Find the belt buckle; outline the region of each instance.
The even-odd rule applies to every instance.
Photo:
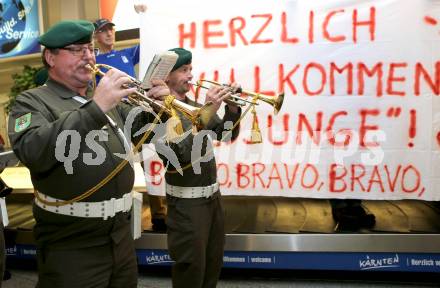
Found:
[[[205,196],[208,200],[213,194],[213,188],[214,188],[211,184],[210,186],[204,187],[205,192],[206,190],[206,196]]]
[[[124,211],[124,199],[122,198],[118,198],[120,199],[115,199],[114,202],[115,207],[114,208],[115,213],[121,212]]]

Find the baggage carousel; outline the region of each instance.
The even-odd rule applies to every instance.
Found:
[[[325,199],[314,199],[273,197],[225,196],[223,200],[225,217],[226,241],[224,262],[225,267],[245,268],[280,269],[370,270],[428,272],[440,272],[440,211],[438,203],[412,200],[390,201],[363,201],[362,204],[367,211],[375,215],[376,223],[373,228],[347,232],[341,231],[333,220],[329,201]],[[7,251],[9,256],[27,258],[35,256],[35,249],[31,230],[35,224],[31,209],[33,198],[32,189],[26,181],[24,167],[6,168],[1,177],[16,190],[6,198],[10,222],[6,229]],[[143,234],[136,242],[139,265],[168,265],[172,262],[167,252],[166,234],[152,231],[149,207],[148,203],[144,202],[142,221]],[[141,180],[134,188],[141,192],[146,192]]]

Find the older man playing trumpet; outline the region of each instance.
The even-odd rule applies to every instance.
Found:
[[[137,264],[133,240],[130,231],[131,192],[134,181],[134,172],[130,165],[125,165],[114,177],[104,181],[102,187],[95,186],[112,172],[122,162],[121,155],[126,155],[130,140],[137,142],[138,138],[126,139],[122,132],[126,119],[134,107],[120,101],[137,89],[127,86],[132,80],[124,73],[112,68],[101,80],[94,92],[89,87],[94,76],[86,66],[95,64],[94,47],[92,41],[94,27],[91,22],[80,20],[58,22],[39,38],[39,43],[45,47],[42,54],[43,63],[48,69],[49,78],[43,86],[26,91],[19,95],[9,115],[9,136],[13,150],[22,163],[29,168],[34,187],[38,191],[33,210],[36,223],[34,232],[37,248],[39,287],[137,287]],[[131,128],[133,133],[147,123],[152,122],[155,117],[152,113],[142,112],[137,115]],[[160,99],[170,93],[163,81],[151,89],[146,96]],[[83,199],[77,200],[79,195],[84,195],[93,187],[97,188]]]

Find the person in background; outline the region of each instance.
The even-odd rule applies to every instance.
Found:
[[[332,209],[332,214],[333,218],[338,225],[338,230],[343,231],[355,231],[364,228],[368,229],[374,227],[376,222],[375,217],[373,214],[367,212],[362,205],[362,201],[358,199],[329,199]]]
[[[35,74],[33,78],[34,82],[34,83],[36,87],[41,86],[45,84],[49,76],[48,74],[48,70],[46,67],[42,67],[44,68],[39,69]]]
[[[115,33],[114,26],[116,25],[109,20],[104,18],[94,21],[95,31],[94,38],[98,46],[96,54],[96,63],[101,64],[106,64],[125,72],[132,77],[136,78],[135,67],[139,62],[140,50],[140,44],[131,47],[119,50],[114,50],[115,40]]]
[[[168,211],[167,220],[168,250],[174,263],[172,269],[172,279],[173,287],[184,287],[201,288],[216,287],[222,265],[225,239],[224,218],[219,187],[217,180],[217,171],[212,140],[208,136],[199,142],[196,135],[204,135],[204,130],[195,135],[191,134],[192,122],[178,114],[184,131],[190,131],[181,136],[178,140],[164,145],[172,150],[178,160],[179,165],[169,161],[170,157],[165,157],[156,141],[156,150],[167,168],[165,176]],[[214,132],[213,138],[220,141],[224,134],[229,133],[229,140],[235,140],[239,133],[239,124],[231,131],[233,123],[237,122],[241,114],[241,108],[231,104],[226,104],[223,119],[219,118],[216,113],[225,99],[240,87],[234,84],[230,87],[211,87],[206,94],[206,103],[211,102],[212,116],[203,129]],[[178,59],[167,78],[166,82],[173,96],[177,99],[193,106],[202,106],[188,98],[187,94],[190,90],[192,77],[192,53],[182,48],[175,48],[170,50],[178,54]],[[193,149],[197,149],[205,157],[210,159],[200,163],[200,173],[193,168],[192,155]],[[181,175],[173,165],[188,168],[181,170]]]
[[[114,49],[115,41],[115,32],[114,28],[115,24],[104,18],[94,21],[95,31],[94,38],[99,48],[96,58],[96,63],[109,65],[123,71],[132,77],[136,78],[135,67],[139,62],[140,48],[139,44],[125,49],[117,50]],[[144,192],[142,196],[147,196],[150,207],[150,212],[153,232],[166,232],[166,224],[165,220],[166,216],[166,207],[165,198],[160,196],[150,195]],[[147,6],[144,4],[135,4],[135,9],[137,13],[142,13],[147,10]],[[142,166],[143,169],[143,162],[141,162]]]
[[[126,138],[123,131],[127,117],[137,108],[121,101],[137,89],[125,86],[132,82],[125,72],[113,69],[107,72],[94,91],[89,87],[94,75],[86,65],[95,65],[93,38],[94,27],[92,22],[81,20],[59,21],[38,39],[43,46],[42,59],[49,76],[44,85],[25,91],[18,95],[9,115],[8,132],[12,148],[20,161],[29,169],[35,192],[33,215],[36,221],[34,236],[37,247],[38,277],[38,287],[137,287],[137,259],[130,225],[134,172],[130,165],[126,165],[113,177],[102,182],[123,160],[120,155],[126,155],[130,140],[135,143],[141,139],[137,137]],[[157,117],[152,113],[142,111],[132,120],[132,136]],[[148,91],[147,96],[159,100],[170,93],[164,82],[156,81],[154,87]],[[84,194],[93,187],[98,187],[93,194]],[[81,194],[84,198],[76,199]]]

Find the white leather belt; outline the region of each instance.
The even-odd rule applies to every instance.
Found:
[[[186,187],[176,186],[168,184],[166,184],[166,193],[172,196],[179,198],[204,198],[202,197],[208,198],[213,195],[213,194],[219,190],[219,186],[218,182],[213,184],[209,186],[197,187]]]
[[[123,195],[123,197],[118,199],[112,198],[109,200],[97,202],[77,202],[70,204],[57,207],[58,206],[50,206],[46,205],[35,198],[35,203],[41,208],[47,211],[55,213],[64,215],[88,218],[102,218],[106,221],[108,217],[114,217],[116,213],[121,212],[127,212],[131,209],[132,203],[132,197],[131,193],[127,193]],[[63,201],[46,195],[39,192],[39,195],[44,199],[51,202]]]

